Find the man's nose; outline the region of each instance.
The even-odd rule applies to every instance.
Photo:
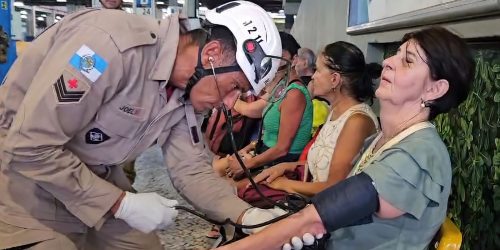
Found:
[[[237,89],[235,89],[230,92],[224,97],[223,102],[226,107],[230,109],[234,106],[237,99],[239,99],[240,95],[241,95],[241,91]]]

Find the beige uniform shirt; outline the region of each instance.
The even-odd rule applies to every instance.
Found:
[[[109,10],[86,10],[68,16],[37,38],[30,47],[13,65],[0,92],[0,157],[1,161],[0,182],[0,220],[18,226],[37,229],[57,228],[64,231],[79,232],[99,224],[122,192],[120,183],[115,183],[109,171],[109,167],[135,158],[150,146],[156,143],[162,146],[166,164],[173,183],[180,193],[198,209],[215,219],[221,220],[227,217],[235,220],[249,205],[235,196],[232,187],[213,173],[210,159],[199,136],[199,120],[189,102],[183,103],[180,98],[184,92],[178,88],[167,101],[165,87],[173,68],[180,31],[178,15],[174,15],[158,24],[157,20],[127,14],[123,11]]]

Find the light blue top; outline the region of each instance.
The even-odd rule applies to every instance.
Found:
[[[448,197],[450,193],[452,172],[449,154],[446,147],[439,136],[435,128],[425,128],[410,135],[384,152],[368,166],[364,170],[373,180],[379,195],[395,207],[405,212],[403,216],[393,219],[381,219],[373,215],[373,223],[340,229],[332,233],[328,249],[354,249],[358,250],[371,249],[425,249],[444,221],[446,214]]]

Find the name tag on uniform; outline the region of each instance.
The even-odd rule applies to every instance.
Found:
[[[107,68],[108,64],[102,57],[97,54],[86,45],[82,45],[82,47],[74,54],[70,60],[70,64],[88,78],[91,82],[95,82],[104,72]]]

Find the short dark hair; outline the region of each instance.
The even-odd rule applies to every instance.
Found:
[[[339,73],[345,80],[342,86],[347,92],[350,95],[360,102],[364,102],[368,101],[371,105],[373,101],[375,90],[373,80],[379,78],[381,73],[382,67],[380,64],[374,63],[366,64],[363,52],[356,46],[350,43],[342,41],[338,41],[327,45],[321,53],[325,58],[325,63],[328,68]]]
[[[207,42],[216,40],[220,42],[223,50],[225,51],[224,57],[234,60],[231,63],[236,63],[236,56],[235,56],[237,48],[236,47],[236,41],[231,31],[227,27],[218,25],[213,25],[209,24],[211,25],[205,27],[205,29],[197,29],[189,32],[190,36],[191,36],[192,42],[198,45],[204,46]]]
[[[431,78],[434,80],[446,79],[449,84],[449,90],[441,97],[426,104],[430,107],[429,119],[432,120],[439,114],[448,112],[451,109],[456,107],[466,99],[470,90],[475,72],[475,63],[471,51],[463,39],[444,28],[440,27],[430,27],[418,31],[405,34],[401,42],[404,43],[411,40],[416,42],[423,50],[427,58],[426,63],[430,70]]]
[[[279,33],[282,45],[282,50],[285,50],[289,52],[292,58],[296,55],[297,55],[298,51],[301,47],[300,45],[292,35],[288,33],[280,31]]]

